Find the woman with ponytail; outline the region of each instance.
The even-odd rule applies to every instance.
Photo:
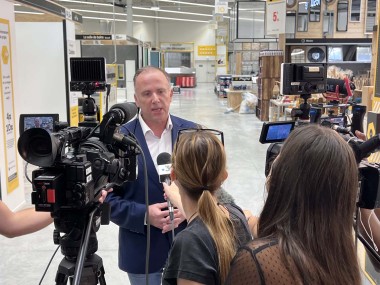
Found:
[[[216,198],[216,193],[228,175],[226,169],[226,156],[223,144],[223,134],[219,131],[203,129],[189,129],[180,131],[172,158],[172,168],[171,177],[173,182],[171,187],[179,187],[180,202],[171,202],[184,212],[187,220],[188,226],[176,236],[164,271],[162,284],[223,284],[229,271],[230,263],[239,245],[248,242],[251,238],[250,234],[245,235],[237,234],[236,224],[247,224],[243,213],[241,217],[241,223],[237,223],[235,219],[231,219],[232,211],[226,206],[219,204]],[[169,194],[167,184],[164,191]]]

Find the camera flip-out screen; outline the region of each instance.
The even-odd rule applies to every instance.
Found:
[[[322,117],[320,121],[321,124],[326,124],[325,121],[332,123],[330,124],[338,125],[340,127],[346,127],[346,119],[344,115],[342,116],[336,116]]]
[[[57,114],[21,114],[20,116],[19,125],[20,135],[25,131],[28,129],[33,128],[42,128],[46,130],[50,133],[54,131],[54,126],[59,120],[59,115]]]
[[[294,128],[295,122],[293,121],[287,121],[283,122],[269,122],[271,123],[264,122],[261,133],[259,141],[264,144],[265,143],[270,143],[281,142],[283,141],[288,137],[290,133]]]

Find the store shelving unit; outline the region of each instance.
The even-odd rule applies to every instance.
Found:
[[[256,107],[256,116],[262,121],[269,121],[269,110],[270,100],[272,97],[272,92],[274,85],[275,87],[276,81],[280,81],[281,71],[281,63],[283,63],[284,57],[282,51],[274,50],[269,50],[260,52],[259,63],[259,75],[257,80],[258,96],[258,103]]]

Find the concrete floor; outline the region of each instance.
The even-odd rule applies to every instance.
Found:
[[[175,94],[171,108],[171,113],[202,124],[210,128],[220,129],[224,132],[226,152],[227,152],[229,177],[223,186],[235,199],[242,208],[251,210],[255,214],[259,214],[265,197],[265,181],[264,168],[267,145],[260,144],[258,140],[263,122],[258,120],[254,114],[240,114],[236,112],[228,112],[227,99],[216,97],[213,84],[198,84],[197,88],[191,89],[182,89],[180,94]],[[55,226],[51,225],[36,233],[13,239],[8,239],[0,236],[1,257],[0,262],[0,285],[31,284],[38,284],[49,261],[57,247],[53,242],[53,230]],[[97,236],[99,247],[97,254],[102,258],[105,271],[105,277],[107,284],[116,285],[129,285],[127,274],[120,270],[117,265],[118,253],[118,227],[113,223],[100,227]],[[41,284],[55,284],[55,275],[63,256],[59,251],[54,258]],[[30,185],[28,185],[27,199],[30,203]]]
[[[235,112],[227,112],[227,99],[217,97],[214,93],[214,84],[199,84],[195,89],[182,89],[180,94],[175,94],[172,102],[171,113],[202,124],[210,128],[220,129],[224,132],[226,150],[228,157],[228,165],[229,177],[223,186],[235,199],[242,208],[249,209],[258,215],[263,203],[265,178],[264,173],[264,165],[267,146],[260,144],[258,140],[262,124],[254,114],[239,114]],[[57,247],[53,242],[53,230],[55,226],[51,225],[36,233],[13,239],[8,239],[0,236],[1,257],[0,262],[0,285],[31,284],[38,284],[51,257]],[[129,285],[126,273],[118,269],[117,261],[118,255],[118,227],[112,223],[100,227],[97,236],[99,247],[97,253],[103,260],[106,283],[114,285]],[[63,255],[58,251],[51,264],[42,283],[40,284],[55,284],[55,276]],[[30,184],[26,183],[28,187],[26,200],[30,202]]]

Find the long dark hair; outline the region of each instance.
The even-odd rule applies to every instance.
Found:
[[[277,237],[279,241],[280,252],[285,264],[289,266],[289,257],[297,268],[303,284],[348,284],[353,285],[360,284],[360,276],[353,236],[353,218],[358,182],[358,173],[355,158],[351,147],[333,130],[315,125],[298,128],[292,132],[284,144],[279,155],[272,165],[271,172],[267,182],[268,196],[259,220],[258,237]]]

